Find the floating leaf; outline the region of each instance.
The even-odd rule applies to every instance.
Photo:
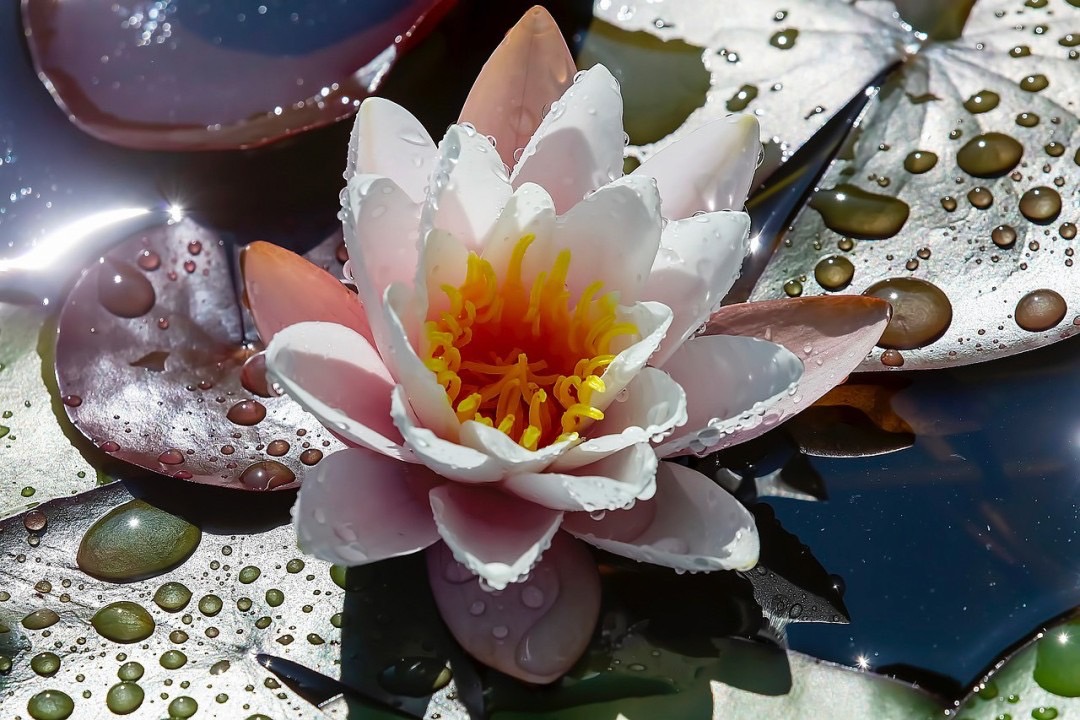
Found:
[[[5,469],[0,481],[0,518],[35,504],[88,489],[97,484],[97,472],[73,445],[58,422],[58,414],[62,414],[59,396],[51,392],[42,379],[49,379],[51,362],[39,356],[39,345],[47,354],[49,342],[40,342],[41,335],[52,329],[47,312],[39,307],[25,308],[0,303],[0,464]]]
[[[914,40],[894,17],[892,4],[878,0],[867,2],[766,0],[750,3],[705,3],[694,0],[669,0],[661,4],[636,0],[631,2],[596,2],[593,9],[598,19],[624,30],[644,32],[671,43],[688,43],[699,48],[701,61],[712,79],[705,103],[691,114],[677,130],[657,142],[632,146],[628,152],[642,160],[706,122],[732,112],[753,112],[759,119],[766,144],[766,171],[771,170],[808,139],[882,70],[903,56],[904,46]],[[645,93],[655,91],[651,83],[646,83]],[[631,97],[638,91],[627,89]]]
[[[65,408],[75,427],[111,456],[163,474],[202,483],[257,490],[294,487],[307,468],[342,445],[288,397],[271,397],[257,366],[244,366],[258,348],[246,341],[226,246],[216,235],[188,220],[136,234],[114,247],[76,283],[61,313],[55,363]],[[340,273],[340,258],[321,247],[320,258]],[[337,248],[340,239],[332,236],[325,244]]]
[[[872,293],[893,303],[893,319],[878,348],[859,368],[865,370],[892,368],[916,369],[973,363],[1020,352],[1073,336],[1080,328],[1073,321],[1080,306],[1080,284],[1074,279],[1073,256],[1080,170],[1073,156],[1080,141],[1077,98],[1078,50],[1073,46],[1080,8],[1064,3],[1022,5],[1004,0],[977,2],[959,40],[927,43],[898,69],[868,106],[852,158],[836,162],[776,253],[751,297],[758,299],[825,292]]]
[[[41,77],[59,105],[82,129],[101,140],[142,149],[193,150],[240,148],[260,145],[349,116],[363,97],[374,91],[399,54],[408,48],[431,27],[454,0],[425,0],[327,4],[309,1],[245,6],[182,3],[104,6],[91,0],[56,3],[26,2],[22,4],[27,41]]]
[[[259,663],[256,656],[271,656],[342,684],[370,707],[397,708],[416,718],[422,714],[433,691],[453,692],[450,669],[436,673],[421,687],[409,658],[445,667],[449,640],[439,625],[418,558],[393,561],[335,577],[328,564],[302,555],[296,548],[291,525],[265,526],[286,519],[286,504],[257,502],[240,518],[227,503],[207,502],[207,488],[199,498],[180,498],[159,488],[147,498],[204,525],[199,549],[182,566],[151,579],[115,584],[94,579],[74,564],[75,552],[88,528],[105,513],[133,500],[121,482],[74,497],[39,506],[49,523],[36,546],[26,544],[25,515],[0,523],[0,543],[10,562],[0,586],[0,663],[0,687],[7,712],[18,716],[41,691],[61,691],[74,701],[77,717],[106,717],[126,699],[139,706],[131,717],[154,718],[179,714],[167,709],[175,703],[198,705],[198,717],[235,720],[261,714],[273,718],[324,718],[322,713]],[[134,553],[147,552],[146,542],[131,549]],[[136,684],[116,690],[121,680]]]

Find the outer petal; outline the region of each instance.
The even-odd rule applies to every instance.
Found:
[[[451,125],[439,146],[439,151],[421,218],[420,234],[422,238],[433,227],[451,232],[470,249],[479,250],[512,192],[507,176],[507,171],[501,159],[486,137],[471,129],[456,125]]]
[[[649,443],[640,443],[610,455],[596,462],[569,473],[522,473],[508,476],[502,485],[506,490],[521,498],[554,510],[593,512],[603,510],[615,510],[627,508],[639,500],[647,500],[654,495],[658,459]]]
[[[723,211],[701,215],[669,223],[662,234],[661,247],[652,266],[646,288],[642,294],[644,298],[661,302],[671,307],[674,317],[671,329],[652,361],[654,365],[661,366],[680,345],[702,325],[717,308],[740,273],[743,260],[749,249],[748,239],[750,224],[749,216],[742,212]]]
[[[318,464],[303,485],[293,512],[299,543],[303,550],[329,562],[350,566],[364,564],[415,552],[431,545],[439,539],[426,496],[438,479],[423,466],[401,463],[365,450],[349,448],[333,453]]]
[[[708,323],[706,332],[761,337],[780,344],[805,358],[805,370],[796,395],[783,395],[756,426],[744,428],[722,438],[712,449],[718,449],[751,439],[814,403],[830,389],[843,382],[865,357],[880,337],[889,320],[890,308],[886,301],[862,296],[822,296],[731,305],[721,308]]]
[[[624,394],[616,396],[616,400],[607,406],[604,419],[594,424],[589,430],[589,437],[557,459],[550,468],[552,472],[566,472],[599,461],[612,454],[639,443],[657,442],[687,421],[685,391],[667,373],[651,367],[644,367],[628,385]]]
[[[412,286],[418,262],[419,220],[420,206],[390,179],[371,175],[358,175],[350,179],[344,196],[343,211],[344,237],[349,253],[352,276],[371,325],[374,338],[392,371],[396,372],[395,364],[387,352],[387,330],[381,307],[385,290],[391,283],[402,282]]]
[[[642,175],[656,178],[663,203],[665,216],[672,219],[686,218],[699,211],[742,210],[762,151],[757,120],[751,115],[732,115],[710,122],[653,155],[633,171],[632,175]]]
[[[525,581],[495,592],[486,589],[468,569],[456,561],[445,544],[436,544],[427,551],[429,581],[441,615],[454,636],[469,654],[489,666],[526,682],[547,683],[556,680],[568,671],[587,648],[599,614],[600,602],[600,584],[595,562],[585,546],[563,533],[557,533],[550,547]]]
[[[416,296],[408,287],[398,282],[386,289],[382,308],[384,320],[387,328],[387,345],[383,356],[389,355],[393,359],[395,376],[399,384],[403,386],[409,405],[419,420],[420,424],[446,440],[457,441],[460,424],[448,400],[444,389],[437,381],[434,373],[425,366],[415,350],[415,338],[418,331],[418,320],[426,309],[420,310],[415,307]]]
[[[603,282],[605,292],[616,291],[622,304],[628,305],[639,299],[660,245],[661,232],[660,199],[653,181],[648,178],[622,178],[595,191],[557,220],[554,233],[548,242],[538,241],[526,253],[523,271],[524,277],[530,278],[551,267],[558,253],[564,250],[571,250],[571,260],[566,284],[573,302],[588,285],[597,281]]]
[[[362,306],[355,295],[330,274],[297,254],[267,242],[257,241],[244,248],[240,263],[248,305],[263,344],[269,343],[272,337],[283,328],[303,321],[322,321],[335,323],[348,327],[373,342],[370,328]]]
[[[403,107],[383,98],[369,97],[360,106],[351,133],[345,179],[350,180],[353,176],[366,174],[390,177],[415,203],[423,200],[436,153],[435,144],[421,123]]]
[[[495,459],[480,451],[441,438],[430,430],[419,426],[409,411],[404,388],[398,385],[392,392],[391,412],[393,420],[415,457],[434,472],[447,479],[465,483],[485,483],[498,481],[506,475],[505,467]]]
[[[323,322],[306,322],[287,327],[274,336],[266,351],[267,370],[271,378],[304,408],[337,434],[360,445],[397,459],[414,460],[403,444],[403,439],[390,418],[390,393],[394,383],[379,355],[366,338],[345,326]]]
[[[635,517],[630,523],[617,512],[607,513],[601,520],[594,520],[585,512],[567,516],[564,526],[567,531],[604,550],[636,560],[688,571],[711,571],[725,569],[747,570],[757,563],[760,548],[759,539],[752,515],[733,497],[701,473],[680,465],[664,462],[658,468],[656,497],[647,504],[655,506],[655,514],[643,530]]]
[[[524,147],[541,122],[545,108],[558,99],[570,85],[577,69],[558,26],[546,9],[536,6],[529,10],[509,32],[485,64],[475,81],[461,112],[459,123],[470,122],[480,133],[494,137],[503,162],[510,168],[515,164],[514,151]]]
[[[550,544],[562,521],[563,514],[519,499],[495,490],[472,488],[453,482],[432,489],[429,495],[432,510],[439,534],[453,553],[455,559],[484,580],[487,585],[501,591],[509,584],[522,580],[539,560]]]
[[[736,336],[713,335],[694,338],[684,343],[665,365],[665,369],[686,390],[688,419],[684,432],[677,433],[656,450],[663,457],[688,451],[699,454],[715,447],[723,436],[760,424],[764,416],[782,397],[794,395],[804,367],[799,358],[782,346],[765,340]]]
[[[623,157],[622,99],[617,82],[605,67],[597,65],[580,74],[560,100],[556,101],[525,148],[510,179],[515,188],[526,182],[537,183],[549,191],[560,214],[566,212],[589,193],[621,176]]]

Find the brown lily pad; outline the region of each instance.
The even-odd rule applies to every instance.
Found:
[[[428,31],[456,0],[386,0],[358,3],[325,3],[316,1],[251,3],[164,3],[113,5],[87,0],[40,2],[22,0],[23,20],[29,48],[39,75],[59,105],[81,129],[102,140],[129,147],[160,150],[206,150],[254,147],[347,117],[379,84],[396,59]]]
[[[269,397],[254,360],[241,378],[245,363],[259,351],[258,343],[246,340],[244,315],[235,293],[229,255],[233,250],[212,232],[187,220],[134,234],[108,252],[79,278],[60,314],[56,352],[56,373],[65,411],[78,430],[112,456],[165,475],[190,481],[249,490],[267,490],[293,488],[322,456],[340,448],[342,444],[287,396]],[[333,253],[341,238],[335,235],[314,251],[335,275],[342,269]]]

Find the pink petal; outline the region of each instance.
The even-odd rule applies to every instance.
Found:
[[[749,216],[742,212],[720,211],[669,223],[664,230],[660,249],[652,266],[643,298],[665,303],[672,309],[674,316],[672,326],[651,362],[660,367],[676,349],[707,320],[720,303],[740,273],[743,260],[749,249],[748,239],[750,224]]]
[[[803,372],[803,363],[783,346],[760,339],[737,336],[712,335],[693,338],[684,343],[663,367],[686,390],[688,419],[685,427],[656,449],[661,458],[688,452],[701,454],[718,446],[725,436],[755,428],[782,399],[798,392],[796,385]]]
[[[762,337],[783,345],[804,360],[805,369],[796,395],[783,397],[766,415],[758,426],[739,431],[722,439],[714,450],[749,440],[775,426],[782,420],[813,404],[829,390],[843,382],[875,345],[888,322],[890,310],[887,301],[861,296],[821,296],[730,305],[722,308],[710,319],[705,332]]]
[[[758,121],[751,115],[731,115],[708,123],[654,154],[633,171],[632,175],[656,177],[663,204],[665,217],[676,219],[686,218],[699,211],[742,210],[761,155]]]
[[[550,269],[558,253],[564,250],[572,251],[566,286],[573,301],[587,286],[597,281],[604,283],[603,292],[618,291],[620,304],[629,305],[640,298],[660,246],[661,232],[660,201],[654,182],[648,178],[622,178],[595,191],[557,220],[554,233],[549,242],[535,242],[525,257],[523,275],[528,278]]]
[[[419,222],[420,206],[390,179],[369,175],[358,175],[349,180],[343,203],[343,227],[345,241],[349,252],[351,272],[361,300],[367,310],[374,338],[392,372],[396,372],[393,360],[387,352],[387,327],[381,308],[386,287],[395,282],[413,284],[419,256]]]
[[[487,61],[477,77],[461,112],[459,123],[470,122],[480,133],[494,137],[503,162],[509,167],[514,167],[516,150],[524,147],[540,123],[545,109],[560,97],[571,83],[576,67],[558,26],[546,9],[536,6],[527,12],[509,32]]]
[[[527,182],[539,184],[551,194],[558,214],[565,213],[591,192],[620,177],[622,173],[623,155],[622,98],[616,81],[605,67],[597,65],[581,73],[560,99],[554,103],[527,145],[511,176],[511,183],[516,188]]]
[[[462,444],[444,439],[426,428],[419,426],[410,411],[403,386],[398,385],[392,392],[391,412],[395,425],[399,429],[414,457],[440,476],[450,480],[465,483],[486,483],[500,481],[506,474],[505,467],[495,459],[484,453]]]
[[[267,374],[299,404],[340,437],[399,460],[414,460],[403,444],[404,440],[393,424],[390,414],[390,395],[394,382],[376,350],[365,337],[344,326],[325,322],[305,322],[289,326],[276,334],[266,350]]]
[[[554,462],[550,469],[554,472],[565,472],[594,463],[614,453],[639,443],[658,442],[686,422],[686,396],[684,391],[666,372],[650,367],[644,367],[626,387],[625,397],[619,396],[605,408],[605,418],[589,427],[588,438],[568,451]]]
[[[424,198],[436,154],[435,144],[421,123],[408,111],[391,101],[376,97],[368,97],[360,106],[351,133],[345,177],[349,181],[353,176],[367,174],[391,178],[412,200],[419,202]]]
[[[432,227],[452,232],[468,249],[479,250],[512,193],[505,168],[500,157],[486,137],[471,129],[451,125],[439,146],[439,150],[421,218],[420,234],[422,239]]]
[[[470,420],[462,424],[459,441],[463,444],[475,449],[489,457],[504,469],[504,476],[512,473],[539,472],[544,470],[572,447],[573,442],[568,440],[554,443],[534,451],[524,448],[506,434],[495,428]]]
[[[448,483],[431,490],[429,497],[434,518],[441,537],[453,553],[455,559],[484,580],[487,585],[497,590],[503,589],[509,584],[522,580],[539,560],[550,544],[562,521],[563,513],[547,509],[495,490]]]
[[[430,547],[426,554],[429,580],[440,613],[453,635],[469,654],[490,667],[524,681],[534,683],[550,683],[565,674],[587,649],[599,614],[601,592],[599,578],[593,558],[584,546],[563,533],[557,533],[543,558],[533,569],[528,579],[499,591],[488,591],[467,568],[454,560],[451,551],[442,543]]]
[[[504,207],[502,212],[489,234],[481,254],[499,273],[504,273],[515,246],[522,237],[528,234],[534,234],[539,242],[547,243],[553,234],[556,215],[550,195],[540,186],[530,183],[526,183],[517,188]]]
[[[343,325],[371,340],[371,331],[363,308],[354,294],[330,274],[297,254],[267,242],[257,241],[244,248],[240,262],[248,305],[262,342],[269,343],[272,337],[284,327],[304,321],[325,321]]]
[[[316,465],[302,487],[292,512],[299,543],[303,550],[323,560],[347,566],[360,565],[422,550],[439,539],[426,496],[438,480],[422,466],[400,462],[362,449],[349,448],[329,455]]]
[[[745,570],[756,564],[759,552],[759,539],[752,515],[737,500],[711,480],[695,470],[673,463],[661,462],[657,474],[655,497],[647,503],[639,503],[633,510],[608,512],[598,521],[585,512],[566,516],[564,527],[568,532],[604,550],[636,560],[693,572],[728,569]],[[649,510],[639,509],[640,505],[654,505],[652,520],[645,525]]]
[[[521,498],[554,510],[592,512],[627,508],[639,500],[649,500],[655,491],[655,478],[658,462],[654,451],[648,443],[641,443],[611,454],[596,462],[567,473],[548,472],[511,474],[503,483],[503,488]]]
[[[435,374],[423,364],[415,349],[417,341],[414,334],[419,332],[418,323],[425,309],[415,308],[417,297],[410,287],[399,282],[386,289],[381,310],[387,331],[384,358],[388,355],[394,360],[393,372],[398,383],[403,386],[408,405],[419,420],[419,424],[441,438],[456,442],[460,424],[450,404],[445,390],[437,381]]]

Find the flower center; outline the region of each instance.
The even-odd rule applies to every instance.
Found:
[[[587,423],[604,418],[603,412],[591,403],[593,395],[606,389],[600,376],[615,357],[611,350],[615,338],[638,335],[637,326],[617,319],[617,293],[603,293],[603,283],[598,281],[586,287],[572,309],[566,283],[571,257],[570,250],[560,251],[549,270],[539,273],[529,288],[522,284],[521,274],[524,255],[536,236],[529,233],[516,242],[501,284],[491,263],[470,251],[465,279],[460,287],[441,286],[449,300],[449,309],[425,323],[422,356],[427,367],[436,375],[460,421],[474,420],[498,429],[530,451],[564,439],[575,439]]]

